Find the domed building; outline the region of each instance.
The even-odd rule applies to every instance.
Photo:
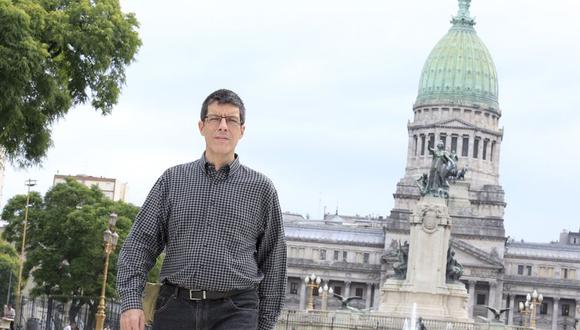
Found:
[[[354,306],[374,310],[378,309],[381,288],[387,278],[393,274],[394,253],[398,246],[409,239],[409,219],[421,195],[417,182],[421,175],[429,172],[432,160],[429,150],[441,141],[448,152],[456,155],[458,168],[466,170],[464,178],[453,183],[449,189],[448,207],[452,222],[452,234],[451,245],[465,270],[461,279],[469,294],[469,314],[475,321],[493,317],[487,306],[499,309],[510,308],[505,317],[505,323],[527,325],[530,317],[518,312],[518,304],[526,301],[526,295],[536,290],[544,296],[537,308],[537,327],[541,329],[572,329],[580,316],[580,275],[576,272],[580,265],[580,233],[563,232],[558,243],[535,243],[515,242],[506,237],[504,223],[505,196],[499,178],[499,164],[503,130],[499,124],[502,112],[499,100],[498,75],[490,52],[476,33],[474,19],[469,15],[470,0],[459,0],[458,14],[452,18],[450,29],[433,48],[423,66],[416,99],[412,107],[413,118],[408,124],[408,151],[404,177],[397,183],[393,208],[387,217],[370,218],[331,214],[318,221],[306,219],[296,215],[285,214],[285,224],[288,247],[288,294],[286,302],[288,308],[305,309],[309,291],[303,280],[305,274],[318,274],[325,283],[343,296],[360,296]],[[337,302],[330,300],[329,309],[339,308]],[[320,296],[313,299],[320,303]]]
[[[448,206],[452,222],[453,247],[457,252],[458,259],[465,265],[464,279],[470,295],[470,315],[488,316],[486,305],[499,307],[501,303],[503,283],[503,262],[505,251],[504,209],[506,205],[503,190],[499,182],[499,156],[503,132],[499,125],[501,114],[498,98],[498,80],[496,70],[490,52],[474,30],[475,20],[469,16],[469,0],[460,0],[458,13],[451,21],[452,27],[435,46],[426,60],[420,78],[417,98],[413,106],[414,118],[408,125],[409,140],[405,175],[397,184],[394,207],[387,221],[388,240],[395,241],[407,239],[409,228],[409,218],[420,196],[416,180],[424,173],[429,173],[432,157],[430,151],[440,140],[450,154],[456,154],[458,167],[467,169],[464,181],[459,181],[451,186]]]

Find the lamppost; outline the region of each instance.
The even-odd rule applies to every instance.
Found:
[[[324,286],[318,288],[318,290],[322,297],[322,310],[327,310],[328,304],[328,294],[333,295],[333,289],[331,288],[329,288],[328,284],[324,284]]]
[[[525,315],[530,314],[530,327],[536,330],[536,314],[537,306],[541,305],[543,300],[543,295],[534,290],[532,294],[527,294],[525,304],[522,302],[519,303],[519,309],[521,313]]]
[[[105,292],[107,280],[108,267],[109,261],[109,257],[110,253],[114,250],[117,244],[118,239],[118,235],[115,231],[115,225],[117,221],[117,214],[111,213],[109,218],[108,227],[104,233],[104,245],[105,259],[103,275],[103,283],[102,285],[100,299],[96,315],[96,325],[95,330],[103,330],[105,317]]]
[[[15,319],[20,321],[21,317],[21,291],[23,270],[24,260],[24,253],[26,237],[28,217],[28,212],[30,201],[30,188],[36,185],[37,180],[28,179],[24,182],[27,187],[27,196],[25,208],[25,212],[23,224],[22,234],[21,251],[19,261],[19,271],[17,288],[16,295],[16,310],[16,315]]]
[[[313,310],[314,308],[314,298],[313,296],[315,287],[316,288],[318,288],[321,282],[321,278],[317,276],[314,273],[310,275],[305,277],[304,281],[305,283],[309,289],[309,293],[307,306],[306,310]]]
[[[523,322],[527,316],[528,316],[531,314],[530,310],[530,306],[529,301],[524,302],[526,303],[520,301],[518,305],[518,309],[519,313],[523,316],[521,316],[520,326],[524,326]]]
[[[543,300],[543,295],[541,294],[538,295],[538,291],[534,290],[530,298],[530,294],[528,294],[526,298],[528,302],[529,301],[530,301],[531,309],[531,319],[530,324],[532,328],[536,329],[536,319],[537,307],[541,305]]]

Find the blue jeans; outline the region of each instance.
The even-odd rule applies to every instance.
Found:
[[[187,300],[176,296],[174,287],[162,286],[156,302],[156,309],[152,330],[159,330],[244,330],[254,330],[257,328],[258,312],[258,296],[256,290],[249,290],[231,297],[214,300],[196,300],[198,301]]]

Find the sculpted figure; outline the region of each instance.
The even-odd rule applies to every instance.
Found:
[[[401,279],[405,279],[406,277],[408,262],[409,248],[409,244],[406,240],[403,245],[401,245],[399,240],[399,247],[397,255],[398,259],[398,261],[393,264],[393,268],[397,277]]]
[[[463,274],[464,268],[455,258],[455,251],[452,250],[450,245],[449,247],[447,255],[446,277],[449,282],[454,282],[459,280],[459,279]]]

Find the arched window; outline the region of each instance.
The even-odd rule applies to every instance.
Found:
[[[467,157],[468,156],[469,148],[469,137],[468,135],[464,135],[462,139],[462,155],[463,157]]]
[[[457,153],[457,149],[458,137],[456,134],[453,134],[451,138],[451,152],[453,152]]]
[[[485,160],[486,160],[487,156],[487,149],[489,142],[489,140],[488,139],[484,139],[483,144],[482,159]]]
[[[477,159],[479,156],[479,143],[481,138],[479,137],[475,137],[474,141],[473,152],[473,158]]]

